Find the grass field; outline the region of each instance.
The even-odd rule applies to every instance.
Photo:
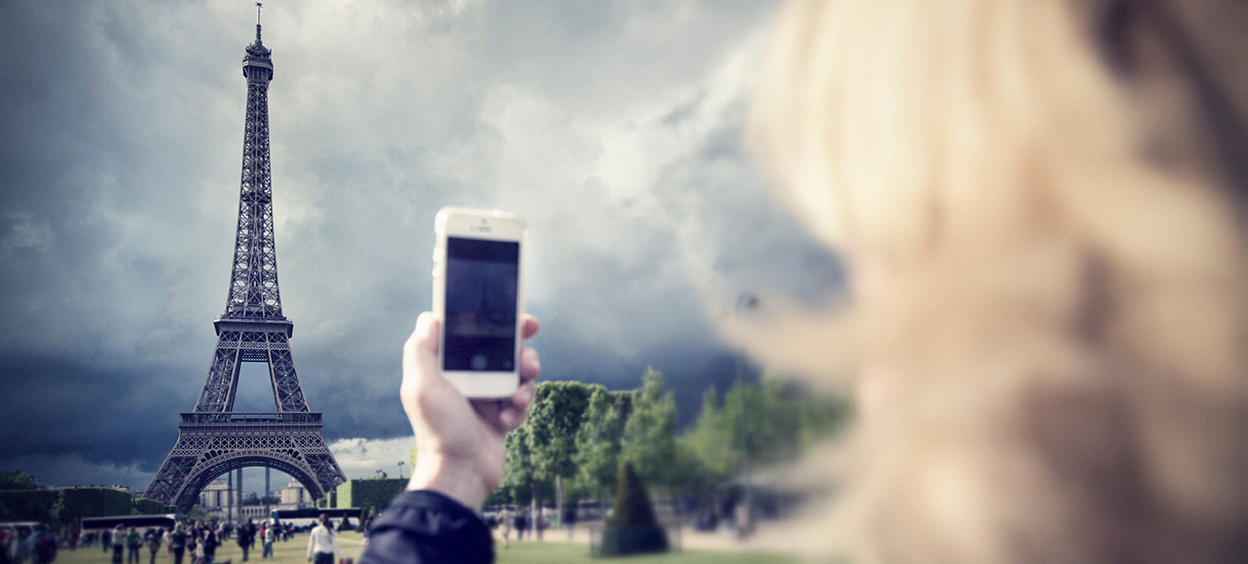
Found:
[[[502,564],[568,564],[586,562],[603,562],[609,560],[591,558],[586,544],[558,542],[512,541],[510,549],[504,549],[501,544],[496,544],[497,563]],[[790,555],[744,552],[688,551],[657,555],[637,556],[612,560],[630,564],[795,564],[800,560]],[[301,534],[286,542],[274,542],[274,558],[260,560],[260,550],[251,551],[249,564],[306,564],[307,534]],[[111,551],[105,554],[98,545],[72,551],[64,549],[59,552],[55,564],[111,564]],[[358,559],[363,547],[361,535],[355,532],[339,533],[338,542],[345,558]],[[241,551],[235,542],[229,541],[218,549],[215,561],[220,564],[230,559],[234,564],[241,563]],[[157,555],[156,564],[171,564],[172,560],[166,558],[163,547]],[[150,564],[150,553],[143,548],[141,564]],[[184,559],[183,564],[189,564],[189,559]]]

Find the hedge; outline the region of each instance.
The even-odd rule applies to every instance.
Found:
[[[168,505],[160,501],[147,498],[134,498],[133,503],[134,513],[142,515],[152,515],[175,514],[179,512],[176,506]]]
[[[44,523],[53,523],[54,511],[60,498],[60,491],[54,490],[9,490],[0,492],[0,521],[36,521]]]
[[[56,515],[57,520],[61,525],[70,526],[76,525],[78,520],[84,517],[94,517],[132,514],[132,495],[124,491],[108,488],[72,488],[60,490],[61,496]]]
[[[396,478],[385,479],[353,479],[339,485],[336,490],[337,494],[337,507],[344,508],[358,508],[367,509],[370,514],[377,514],[388,505],[392,500],[403,492],[409,480]]]
[[[71,488],[67,489],[17,490],[0,491],[0,521],[36,521],[52,525],[75,527],[81,518],[105,516],[139,514],[158,514],[177,513],[177,508],[157,501],[143,498],[134,498],[127,492],[109,488]]]
[[[617,490],[612,512],[604,526],[600,556],[616,556],[660,552],[666,552],[669,548],[665,530],[659,525],[649,498],[635,472],[631,462],[624,462],[618,480],[619,486]]]

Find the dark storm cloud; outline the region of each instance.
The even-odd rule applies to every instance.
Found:
[[[325,413],[327,439],[386,439],[410,435],[396,398],[400,348],[419,312],[429,307],[433,215],[443,204],[501,207],[523,214],[530,223],[529,308],[544,320],[538,339],[546,378],[586,380],[631,389],[647,365],[666,371],[690,420],[703,387],[735,378],[733,352],[714,331],[713,301],[695,278],[704,262],[724,300],[744,291],[772,291],[813,303],[839,285],[837,264],[770,201],[740,139],[753,66],[773,3],[461,2],[266,5],[263,36],[276,64],[270,106],[276,231],[284,313],[295,322],[292,352],[311,408]],[[143,488],[176,438],[176,412],[193,408],[215,343],[210,321],[223,311],[235,220],[246,90],[238,63],[255,34],[251,2],[140,2],[52,3],[29,0],[0,4],[0,299],[6,315],[0,330],[0,467],[19,466],[53,483],[122,483]],[[263,377],[245,373],[239,409],[267,409]],[[343,456],[365,457],[371,443],[343,441]],[[370,449],[391,458],[403,450],[401,439]]]

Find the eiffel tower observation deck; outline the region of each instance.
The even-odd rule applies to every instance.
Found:
[[[181,412],[178,440],[143,496],[178,506],[181,511],[190,512],[201,490],[219,476],[240,469],[255,466],[276,469],[297,479],[313,498],[320,498],[346,479],[322,437],[322,413],[310,412],[293,362],[289,342],[294,324],[282,314],[274,236],[267,92],[274,73],[270,50],[261,41],[261,26],[257,17],[255,42],[247,47],[242,69],[248,87],[238,219],[229,290],[224,314],[213,322],[218,338],[208,373],[193,412]],[[233,412],[242,363],[267,363],[274,398],[275,412]]]

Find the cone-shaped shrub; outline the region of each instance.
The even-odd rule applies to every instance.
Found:
[[[609,556],[659,552],[668,551],[668,542],[665,531],[658,523],[647,493],[637,477],[631,463],[626,462],[621,469],[612,514],[605,524],[602,540],[602,555]]]

